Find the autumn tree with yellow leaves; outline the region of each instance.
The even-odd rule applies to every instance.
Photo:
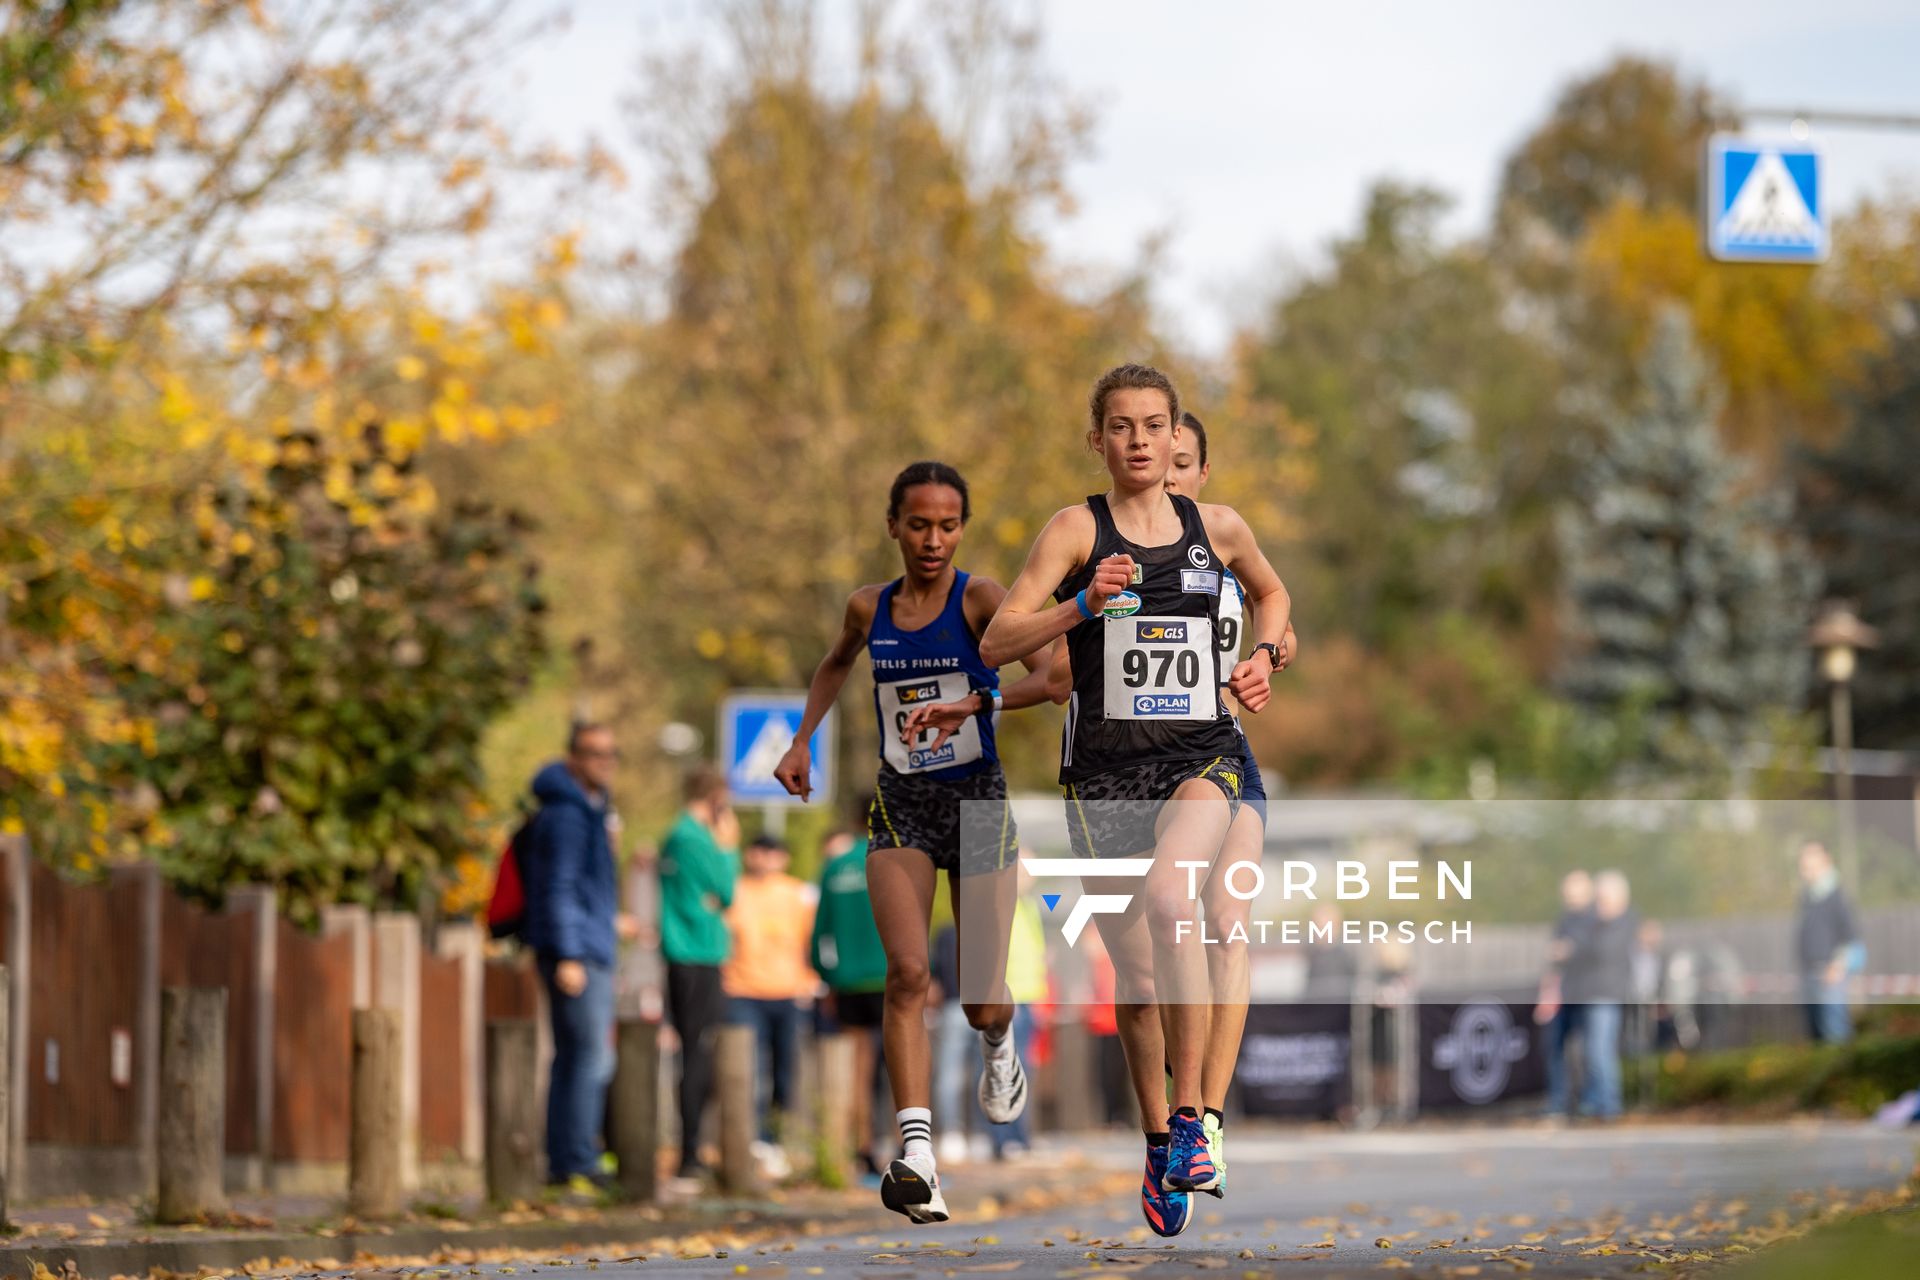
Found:
[[[238,880],[274,884],[299,911],[333,899],[409,902],[445,862],[485,837],[476,745],[487,721],[526,680],[541,648],[522,530],[498,511],[444,502],[417,464],[424,450],[530,432],[554,420],[553,403],[499,393],[495,376],[505,359],[536,354],[562,320],[557,285],[573,251],[544,220],[523,281],[467,281],[454,309],[431,300],[449,252],[490,232],[503,180],[569,182],[563,157],[522,152],[480,111],[483,71],[513,37],[498,10],[399,0],[286,3],[11,0],[0,39],[0,153],[0,556],[0,826],[30,833],[39,852],[79,871],[108,859],[154,856],[182,883],[214,895]]]

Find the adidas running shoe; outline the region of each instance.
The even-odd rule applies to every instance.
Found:
[[[1215,1185],[1205,1190],[1217,1198],[1224,1198],[1227,1180],[1227,1167],[1224,1157],[1224,1126],[1211,1112],[1202,1116],[1207,1150],[1216,1175]]]
[[[1218,1183],[1218,1175],[1209,1153],[1205,1129],[1200,1120],[1175,1113],[1169,1119],[1170,1145],[1163,1185],[1169,1191],[1209,1191]]]
[[[1184,1192],[1169,1191],[1163,1185],[1168,1163],[1169,1147],[1148,1145],[1141,1191],[1141,1206],[1147,1224],[1158,1236],[1171,1237],[1181,1234],[1190,1223],[1192,1211],[1191,1196]]]
[[[1024,1068],[1016,1051],[1011,1030],[999,1052],[986,1051],[984,1042],[985,1062],[977,1087],[978,1101],[985,1117],[992,1123],[1005,1124],[1017,1119],[1024,1111],[1027,1102],[1028,1088]]]
[[[948,1221],[949,1213],[940,1189],[937,1173],[930,1167],[924,1172],[903,1157],[893,1160],[881,1176],[881,1196],[885,1207],[908,1217],[915,1224],[928,1224]]]

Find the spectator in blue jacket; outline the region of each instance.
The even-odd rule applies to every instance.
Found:
[[[611,783],[618,757],[613,734],[604,724],[578,724],[570,732],[566,760],[547,765],[535,776],[531,789],[540,806],[527,835],[520,862],[527,903],[525,938],[534,951],[548,1000],[554,1049],[550,1074],[546,1136],[549,1183],[564,1183],[576,1177],[599,1178],[596,1143],[602,1131],[607,1089],[614,1070],[612,1039],[616,942],[623,923],[619,915],[617,880],[609,828]]]

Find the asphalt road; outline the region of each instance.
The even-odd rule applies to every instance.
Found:
[[[1642,1274],[1650,1262],[1736,1254],[1793,1220],[1902,1185],[1915,1166],[1916,1134],[1812,1123],[1774,1126],[1640,1126],[1606,1129],[1416,1131],[1372,1134],[1240,1132],[1229,1140],[1230,1193],[1223,1201],[1204,1196],[1194,1225],[1174,1242],[1151,1237],[1142,1225],[1136,1195],[1109,1192],[1035,1216],[968,1220],[960,1201],[1019,1184],[1019,1166],[961,1168],[944,1175],[957,1219],[938,1228],[913,1228],[903,1220],[879,1232],[816,1237],[728,1250],[728,1257],[657,1257],[624,1266],[604,1262],[598,1270],[648,1277],[866,1278],[1004,1273],[1018,1280],[1102,1274],[1156,1277],[1222,1270],[1235,1280],[1271,1275],[1592,1276]],[[1077,1143],[1090,1186],[1137,1164],[1132,1143],[1116,1138]]]

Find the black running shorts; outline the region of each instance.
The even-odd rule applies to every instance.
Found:
[[[899,773],[889,768],[881,768],[868,818],[870,852],[900,847],[918,849],[927,854],[937,870],[966,876],[997,871],[1013,865],[1017,850],[1017,837],[1003,772],[995,763],[970,776],[952,781]]]
[[[1205,759],[1137,764],[1096,774],[1065,786],[1068,826],[1073,853],[1083,857],[1125,857],[1154,851],[1156,843],[1155,827],[1161,811],[1182,784],[1191,779],[1204,779],[1221,789],[1236,816],[1241,802],[1242,766],[1239,756],[1219,756]]]

